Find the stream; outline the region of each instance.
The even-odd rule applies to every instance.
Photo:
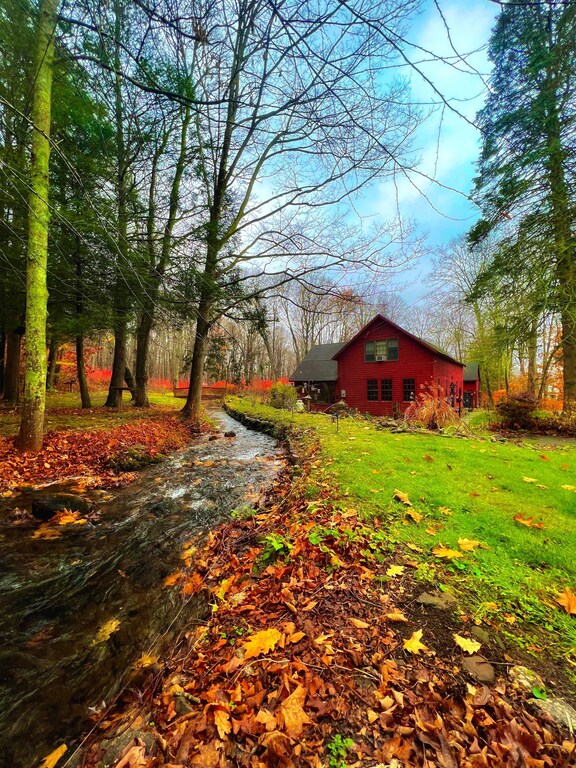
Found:
[[[7,522],[8,501],[0,509],[0,768],[30,768],[63,742],[68,745],[70,756],[82,732],[89,726],[90,707],[99,707],[119,690],[130,667],[144,654],[157,653],[187,625],[198,621],[202,599],[182,597],[178,589],[163,589],[163,579],[183,564],[179,558],[185,542],[192,536],[209,529],[235,509],[247,504],[253,506],[281,468],[275,439],[246,429],[221,411],[210,414],[219,424],[221,434],[232,429],[237,437],[209,441],[208,435],[160,464],[145,469],[133,483],[111,495],[100,492],[91,498],[97,513],[89,524],[60,526],[62,535],[53,539],[32,538],[39,523],[16,524]],[[112,620],[120,622],[108,640],[97,642],[98,630]]]

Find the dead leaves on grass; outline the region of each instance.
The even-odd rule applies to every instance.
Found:
[[[576,596],[571,589],[567,587],[564,592],[560,595],[556,601],[560,605],[565,609],[566,613],[572,615],[576,614]]]

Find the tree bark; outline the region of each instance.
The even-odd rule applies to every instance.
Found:
[[[188,394],[186,402],[182,410],[182,414],[194,423],[200,422],[202,388],[204,367],[207,348],[207,338],[210,326],[207,319],[210,308],[209,303],[206,301],[199,304],[199,315],[197,320]]]
[[[26,360],[24,401],[18,443],[23,451],[38,451],[42,448],[46,387],[46,331],[48,292],[47,287],[47,264],[48,230],[50,214],[48,204],[51,113],[51,101],[53,74],[54,38],[59,0],[42,0],[39,11],[35,74],[32,98],[32,128],[26,288]]]
[[[0,334],[0,394],[2,394],[4,390],[4,379],[5,365],[6,343],[6,334],[3,328]]]
[[[46,389],[51,391],[54,387],[58,353],[58,345],[55,339],[52,338],[49,345],[47,368]]]
[[[77,374],[81,399],[82,408],[88,409],[92,407],[90,395],[86,376],[84,358],[84,337],[80,334],[76,336],[76,352]]]
[[[536,318],[531,323],[530,336],[527,343],[527,392],[531,397],[536,398],[537,392],[537,328],[538,324]]]
[[[149,407],[148,386],[148,360],[150,336],[153,325],[153,308],[144,307],[137,331],[136,342],[136,355],[135,372],[136,386],[134,400],[135,407]]]
[[[131,398],[134,400],[136,396],[136,383],[129,367],[126,364],[124,371],[124,380],[131,393]]]

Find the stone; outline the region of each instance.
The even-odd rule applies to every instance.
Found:
[[[230,431],[226,431],[224,434],[224,437],[231,438],[236,437],[236,432],[235,432],[231,430]]]
[[[432,594],[425,592],[416,598],[416,602],[417,602],[423,605],[432,606],[446,611],[456,605],[457,599],[451,594],[447,592],[441,592],[436,594]]]
[[[35,495],[32,500],[31,512],[33,516],[42,521],[48,521],[59,512],[67,510],[85,515],[89,513],[90,506],[86,500],[79,496],[73,494],[63,493],[48,493],[50,494]]]
[[[546,699],[531,699],[530,703],[537,708],[543,713],[549,716],[557,725],[566,727],[572,735],[576,729],[576,711],[565,699],[553,697]]]
[[[215,441],[219,439],[219,436],[217,435],[210,435],[208,439],[210,441]]]
[[[545,685],[543,680],[538,674],[526,667],[522,666],[513,666],[509,671],[509,676],[513,682],[523,689],[530,692],[535,688],[544,689]]]
[[[473,655],[464,659],[462,663],[463,669],[474,678],[480,682],[487,683],[492,683],[495,679],[495,671],[493,666],[483,657],[479,655]]]
[[[150,753],[155,743],[155,737],[151,732],[147,732],[137,729],[131,729],[118,736],[114,736],[102,742],[105,753],[102,761],[104,766],[114,766],[121,758],[123,753],[133,746],[141,745],[145,746],[147,753]]]
[[[471,633],[475,639],[484,644],[490,643],[490,635],[482,628],[477,626],[473,626],[470,630]]]

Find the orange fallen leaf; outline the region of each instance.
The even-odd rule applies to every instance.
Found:
[[[297,643],[298,642],[305,636],[304,632],[299,631],[289,636],[288,641],[293,644]]]
[[[517,522],[527,527],[532,528],[542,529],[545,527],[541,521],[535,522],[533,517],[527,517],[529,518],[524,517],[520,514],[515,515],[513,519]]]
[[[418,630],[413,633],[409,639],[403,641],[403,648],[413,654],[419,655],[421,650],[427,650],[427,648],[424,644],[420,642],[422,635],[422,630]]]
[[[464,551],[474,551],[476,547],[480,546],[480,542],[477,540],[472,540],[465,538],[459,538],[458,541],[459,547]]]
[[[286,733],[292,738],[299,738],[305,725],[312,724],[312,721],[305,712],[303,708],[307,694],[306,689],[302,686],[297,686],[293,693],[286,699],[281,704],[278,710]]]
[[[220,757],[219,748],[222,743],[215,740],[201,746],[197,752],[190,756],[190,764],[199,768],[217,768],[220,762]]]
[[[350,618],[349,620],[352,625],[358,628],[360,628],[365,629],[371,627],[369,626],[371,625],[364,621],[354,618]]]
[[[389,621],[396,622],[408,622],[407,618],[400,610],[395,612],[387,613],[386,617]]]
[[[409,509],[406,514],[417,524],[422,520],[423,516],[423,515],[412,509]]]
[[[169,587],[174,585],[182,578],[182,574],[180,571],[176,571],[164,578],[163,587]]]
[[[563,607],[568,614],[576,614],[576,596],[568,586],[563,593],[559,597],[556,602]]]
[[[231,732],[232,728],[230,720],[230,713],[221,707],[214,710],[214,720],[220,738],[223,739]]]
[[[245,654],[244,659],[254,658],[268,652],[274,648],[277,643],[281,640],[283,636],[281,632],[276,629],[269,629],[253,634],[244,644]]]
[[[62,744],[62,745],[54,750],[46,757],[45,757],[40,766],[40,768],[53,768],[68,749],[66,744]]]

